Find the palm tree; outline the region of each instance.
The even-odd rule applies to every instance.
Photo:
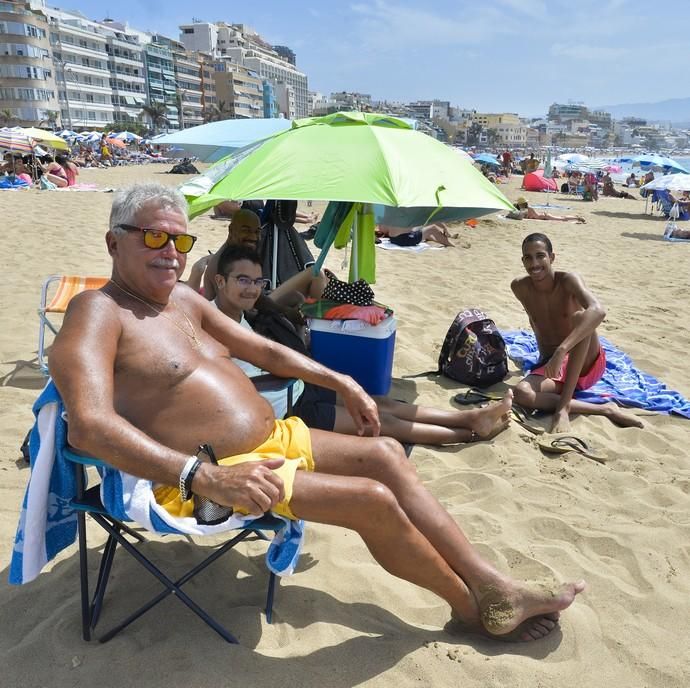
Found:
[[[9,126],[13,123],[17,121],[17,118],[10,109],[4,109],[0,111],[0,126]]]
[[[57,127],[58,121],[61,117],[60,116],[60,112],[56,111],[48,110],[44,110],[44,117],[39,124],[47,123],[54,131]]]
[[[205,123],[218,121],[229,118],[225,115],[230,115],[231,113],[225,101],[218,101],[218,104],[212,103],[207,106],[204,111],[204,119]]]
[[[167,107],[164,103],[152,100],[150,104],[143,106],[140,116],[148,117],[151,121],[154,132],[156,131],[158,126],[169,122],[167,115]]]

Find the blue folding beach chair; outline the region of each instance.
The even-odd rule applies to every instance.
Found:
[[[163,585],[163,590],[97,639],[102,643],[108,641],[160,602],[171,595],[184,604],[228,643],[238,644],[237,638],[185,593],[182,586],[252,534],[266,540],[265,531],[275,532],[283,527],[283,522],[269,514],[250,523],[237,534],[176,580],[172,580],[145,555],[137,545],[146,542],[145,538],[122,521],[109,514],[100,498],[100,484],[87,488],[86,479],[86,468],[90,465],[102,470],[105,466],[104,462],[94,458],[79,455],[66,448],[63,454],[74,466],[77,489],[77,496],[71,500],[71,506],[77,510],[77,518],[81,598],[82,633],[84,640],[90,641],[100,617],[116,550],[118,545]],[[96,585],[92,597],[89,590],[87,533],[86,520],[87,515],[109,535],[101,555]],[[277,576],[270,570],[265,608],[267,622],[272,623],[272,612]],[[125,535],[131,536],[137,544],[130,542]]]

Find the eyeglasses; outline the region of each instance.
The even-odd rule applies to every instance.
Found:
[[[260,289],[265,290],[270,287],[270,280],[265,278],[259,278],[253,279],[245,275],[241,275],[237,276],[233,275],[228,275],[228,278],[232,278],[243,288],[247,288],[251,286],[259,287]]]
[[[147,248],[156,249],[161,249],[165,247],[171,239],[174,242],[175,248],[179,253],[184,254],[189,253],[198,237],[186,233],[178,234],[171,234],[165,231],[148,228],[143,228],[127,224],[119,224],[115,227],[130,231],[136,231],[143,232],[144,236],[144,243]]]

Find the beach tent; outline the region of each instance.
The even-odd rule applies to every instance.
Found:
[[[188,155],[195,156],[204,162],[216,162],[230,154],[234,151],[279,132],[290,128],[291,124],[290,120],[278,118],[251,118],[249,119],[234,119],[208,123],[169,134],[164,134],[156,137],[152,142],[156,145],[174,146],[181,149]]]
[[[522,189],[523,188],[528,191],[558,191],[557,182],[553,179],[544,177],[544,170],[536,170],[535,172],[529,173],[524,176]]]

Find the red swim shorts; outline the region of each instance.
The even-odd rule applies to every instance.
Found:
[[[601,379],[605,371],[606,365],[606,358],[603,348],[600,346],[598,355],[589,370],[579,377],[576,386],[576,390],[583,390],[588,389]],[[569,359],[568,353],[564,359],[561,368],[557,377],[553,378],[555,382],[564,383],[567,373],[567,367]],[[544,372],[546,363],[530,371],[530,375],[539,375],[545,377]]]

